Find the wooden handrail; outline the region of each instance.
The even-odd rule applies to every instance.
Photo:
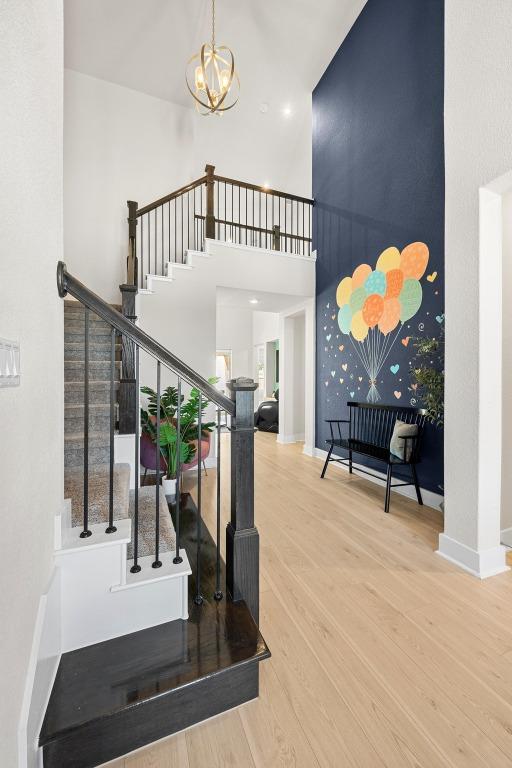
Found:
[[[136,216],[139,217],[184,194],[206,183],[207,176],[205,175],[169,194],[137,210]]]
[[[291,200],[314,206],[314,200],[312,199],[299,196],[257,185],[228,178],[222,176],[214,175],[214,180],[224,183],[255,191],[261,192],[261,193]]]
[[[64,263],[59,260],[57,268],[57,281],[60,298],[64,298],[68,293],[99,316],[122,335],[127,337],[151,356],[173,371],[190,385],[200,390],[206,397],[231,415],[235,414],[235,406],[232,400],[227,398],[188,365],[160,344],[153,338],[136,326],[126,317],[117,311],[68,272]]]

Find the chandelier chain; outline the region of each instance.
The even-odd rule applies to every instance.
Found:
[[[215,0],[212,0],[212,49],[215,49]]]

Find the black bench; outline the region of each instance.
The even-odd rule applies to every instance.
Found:
[[[349,409],[349,419],[327,419],[330,429],[330,438],[325,441],[329,446],[328,454],[320,477],[324,478],[329,462],[333,461],[349,467],[349,473],[353,473],[353,453],[359,454],[387,464],[386,490],[384,511],[389,513],[390,495],[391,488],[411,485],[415,486],[418,504],[423,503],[415,465],[420,462],[422,437],[426,420],[426,411],[422,409],[348,401],[347,405]],[[404,443],[403,459],[390,452],[390,443],[397,420],[417,426],[417,434],[413,436],[404,436],[400,438]],[[391,483],[394,467],[409,466],[412,477],[412,482]],[[348,452],[348,458],[332,457],[334,448],[340,448]],[[356,466],[357,470],[374,477],[380,476]],[[342,434],[348,428],[348,434]],[[343,430],[341,425],[348,425]]]

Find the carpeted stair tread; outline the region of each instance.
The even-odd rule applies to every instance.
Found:
[[[156,486],[144,486],[139,488],[138,516],[139,522],[138,557],[142,557],[155,554],[156,508]],[[160,513],[159,517],[160,523],[160,552],[173,551],[176,543],[175,532],[168,506],[161,486],[159,505]],[[132,532],[134,529],[135,493],[133,489],[129,493],[129,512],[132,523]],[[133,559],[133,544],[128,545],[128,559]]]
[[[111,350],[110,341],[110,336],[104,337],[104,341],[97,342],[91,341],[89,345],[89,361],[107,361],[110,363]],[[85,353],[85,343],[76,341],[78,342],[65,342],[64,349],[64,358],[65,362],[72,361],[77,361],[84,365]],[[118,361],[121,359],[121,344],[116,344],[115,349],[115,360]]]
[[[89,360],[89,376],[90,380],[99,381],[110,380],[110,360]],[[77,360],[65,360],[64,365],[64,381],[83,381],[84,375],[84,362]],[[120,362],[116,360],[115,367],[115,372],[116,378],[119,374],[120,366]]]
[[[101,381],[89,380],[89,404],[105,404],[109,402],[110,396],[110,380],[103,380]],[[66,381],[64,389],[64,397],[66,405],[79,404],[83,404],[84,398],[84,388],[83,381]],[[116,380],[115,385],[116,391],[118,387],[118,383]]]
[[[110,465],[107,463],[89,467],[89,524],[108,522],[109,510],[109,475]],[[66,467],[64,476],[65,499],[71,499],[71,510],[72,526],[83,526],[83,467],[72,468]],[[113,507],[115,520],[126,519],[129,515],[129,494],[130,468],[129,464],[114,464],[114,502]]]

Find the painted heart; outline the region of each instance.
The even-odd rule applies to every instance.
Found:
[[[335,371],[332,371],[330,372],[332,377],[334,378],[336,373]]]
[[[326,337],[327,342],[329,342],[331,339],[332,334],[328,334]]]
[[[355,392],[350,392],[350,396],[352,399],[355,395]]]
[[[361,377],[358,377],[359,382],[362,382],[363,378],[364,377],[359,376]]]
[[[344,380],[345,379],[341,378],[339,380],[342,385],[344,381]]]
[[[346,363],[345,363],[341,365],[341,368],[346,372],[348,368],[348,364]]]
[[[339,351],[342,352],[343,352],[344,348],[344,345],[342,344],[343,345],[339,345]]]
[[[401,340],[401,343],[405,346],[403,347],[407,347],[410,340],[410,338],[408,335],[407,337]]]
[[[399,364],[395,364],[390,366],[390,371],[394,374],[396,375],[398,372],[400,368],[400,366]]]
[[[328,381],[325,381],[325,386],[327,387],[329,383]]]
[[[430,283],[434,282],[437,277],[437,271],[434,271],[432,274],[428,275],[427,276],[427,281],[432,282]]]
[[[331,318],[333,320],[335,320],[336,316],[337,315],[332,315]]]
[[[324,326],[324,333],[327,329],[327,326]]]
[[[328,303],[326,307],[328,310],[330,307],[330,303]]]
[[[394,394],[394,395],[396,399],[400,399],[402,394],[400,391],[396,391],[395,389]]]
[[[436,319],[437,322],[441,324],[443,321],[445,317],[443,313],[442,315],[437,315],[435,319]]]

